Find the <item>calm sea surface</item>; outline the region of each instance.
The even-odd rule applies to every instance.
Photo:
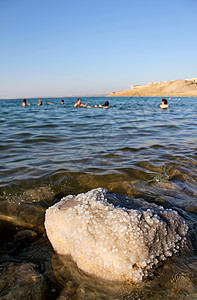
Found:
[[[169,100],[170,108],[163,110],[159,107],[162,98],[141,98],[127,97],[123,98],[88,97],[81,100],[90,105],[103,104],[106,100],[110,100],[110,108],[73,108],[76,98],[58,98],[43,99],[43,105],[37,107],[38,99],[27,99],[31,106],[21,107],[22,99],[0,100],[0,236],[1,240],[0,253],[0,298],[5,299],[24,299],[21,295],[26,295],[26,299],[165,299],[197,299],[197,98],[173,98]],[[78,269],[72,261],[60,258],[51,247],[44,230],[44,213],[47,208],[68,194],[77,194],[100,186],[111,191],[157,203],[167,208],[174,208],[184,218],[190,228],[190,237],[193,250],[178,257],[174,257],[158,269],[152,277],[137,285],[108,283],[94,278]],[[59,104],[64,99],[64,105]],[[49,101],[54,105],[48,105]]]

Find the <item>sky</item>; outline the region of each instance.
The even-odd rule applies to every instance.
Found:
[[[155,0],[50,0],[0,0],[0,98],[48,97],[99,94],[108,94],[115,91],[130,89],[131,85],[147,84],[149,82],[168,80],[187,79],[197,77],[197,0],[167,0],[163,1]]]

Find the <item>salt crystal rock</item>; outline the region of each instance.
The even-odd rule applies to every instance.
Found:
[[[45,217],[45,226],[48,237],[53,247],[58,254],[65,255],[71,255],[73,259],[82,270],[108,280],[129,281],[135,283],[140,282],[144,277],[148,275],[148,271],[154,267],[160,262],[165,260],[182,249],[186,242],[186,238],[188,227],[176,211],[152,204],[140,199],[134,199],[118,194],[113,193],[101,188],[97,188],[86,193],[75,196],[69,195],[51,207],[47,209]]]

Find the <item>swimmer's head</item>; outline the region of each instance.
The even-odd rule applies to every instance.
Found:
[[[61,100],[61,104],[64,104],[64,100]]]
[[[104,106],[109,106],[109,101],[106,101]]]
[[[167,104],[167,99],[162,99],[162,104],[163,104],[167,105],[168,103]]]
[[[79,97],[77,100],[77,103],[81,104],[81,99]]]

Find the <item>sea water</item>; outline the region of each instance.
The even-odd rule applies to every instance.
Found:
[[[82,102],[90,105],[103,104],[107,99],[110,103],[110,108],[73,108],[77,98],[53,98],[43,99],[43,106],[37,106],[38,99],[27,99],[31,106],[21,107],[22,99],[0,100],[0,236],[1,240],[0,253],[1,266],[0,271],[0,296],[10,300],[24,294],[30,299],[58,299],[62,297],[73,299],[156,299],[168,297],[172,299],[189,298],[194,300],[197,296],[197,265],[196,260],[197,246],[196,242],[197,232],[197,133],[197,98],[167,98],[170,106],[166,111],[160,109],[161,97],[126,97],[122,98],[82,97]],[[170,258],[149,278],[137,285],[104,281],[81,271],[70,258],[58,256],[53,250],[46,236],[44,225],[45,210],[69,194],[75,195],[98,187],[102,187],[114,192],[137,198],[141,198],[151,203],[155,203],[174,210],[185,220],[190,229],[191,253]],[[61,99],[65,101],[61,106]]]

